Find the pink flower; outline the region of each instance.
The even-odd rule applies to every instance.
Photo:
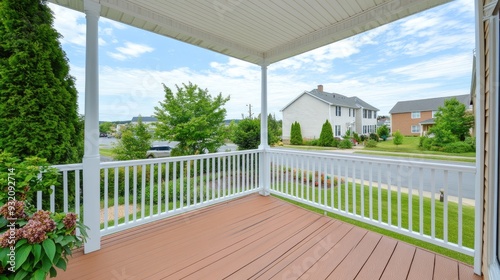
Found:
[[[36,211],[30,219],[31,220],[40,222],[42,229],[46,232],[50,232],[56,229],[56,223],[51,219],[49,211],[41,210]]]
[[[39,243],[43,242],[47,237],[46,234],[45,227],[42,223],[42,222],[35,220],[29,220],[27,224],[22,228],[22,237],[28,240],[28,243],[32,244]]]
[[[9,229],[4,233],[0,236],[0,247],[2,248],[6,248],[12,246],[14,246],[17,241],[22,238],[22,232],[20,229],[14,228],[13,229]]]
[[[67,213],[67,215],[63,218],[63,222],[65,226],[65,228],[69,230],[70,229],[74,229],[76,225],[77,217],[78,216],[74,213]]]
[[[13,200],[11,200],[7,202],[0,208],[0,215],[4,216],[7,220],[10,220],[23,219],[27,218],[27,214],[24,211],[24,206],[25,206],[23,201]]]

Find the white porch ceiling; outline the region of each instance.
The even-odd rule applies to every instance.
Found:
[[[337,41],[450,1],[450,0],[249,0],[215,0],[211,1],[193,0],[100,0],[102,17],[126,24],[246,61],[260,65],[264,62],[270,64]],[[49,0],[56,4],[83,12],[83,0]]]

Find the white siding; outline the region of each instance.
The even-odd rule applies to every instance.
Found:
[[[350,123],[357,121],[355,117],[352,117],[352,113],[351,112],[351,117],[349,117],[349,108],[347,107],[342,107],[341,110],[341,116],[336,116],[335,113],[335,105],[333,105],[331,111],[332,109],[332,117],[329,121],[331,122],[333,128],[336,124],[341,126],[341,135],[344,135],[348,128],[347,124]],[[318,138],[319,136],[319,131],[318,133]],[[351,128],[354,129],[354,128],[355,127]]]
[[[300,123],[302,135],[304,139],[309,139],[318,138],[323,124],[330,117],[329,105],[324,102],[317,99],[306,94],[304,94],[289,106],[283,110],[283,125],[282,129],[283,133],[283,140],[289,140],[290,136],[291,124],[296,121]],[[331,115],[335,114],[334,107],[332,109]],[[344,114],[348,114],[347,110]]]

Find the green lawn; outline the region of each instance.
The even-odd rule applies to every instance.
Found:
[[[394,145],[392,139],[386,141],[382,141],[378,142],[377,147],[373,148],[364,148],[364,150],[371,151],[395,152],[402,153],[410,153],[432,155],[441,155],[458,156],[475,158],[475,152],[463,153],[449,153],[433,151],[428,151],[422,150],[418,147],[419,143],[419,137],[404,137],[403,144],[401,145]]]
[[[409,195],[405,193],[401,193],[399,199],[402,211],[398,212],[398,195],[397,191],[391,191],[390,199],[391,201],[391,224],[398,227],[398,218],[400,218],[402,228],[409,228],[409,213],[411,213],[413,231],[418,232],[420,231],[419,223],[420,217],[419,207],[420,197],[413,195],[411,200],[412,204],[411,209],[409,206]],[[387,230],[374,226],[369,225],[337,214],[328,213],[328,215],[337,219],[348,222],[367,229],[425,248],[464,262],[469,264],[473,264],[473,257],[462,254]],[[356,203],[353,202],[353,186],[350,182],[348,185],[348,202],[345,201],[345,186],[341,185],[340,202],[340,209],[354,212],[353,206],[356,206],[355,214],[361,215],[361,201],[364,201],[364,216],[369,217],[370,208],[369,203],[370,191],[368,186],[362,187],[358,184],[355,185],[356,199]],[[321,195],[317,187],[308,187],[304,186],[302,191],[299,185],[299,190],[296,194],[295,186],[289,185],[288,189],[284,186],[283,192],[316,202],[320,202],[325,205],[331,206],[331,189],[326,189],[326,199],[324,189],[321,190]],[[474,248],[474,207],[468,206],[462,206],[462,223],[463,245],[470,248]],[[372,188],[372,208],[373,220],[379,220],[378,206],[378,202],[381,202],[381,210],[380,221],[387,223],[389,218],[389,208],[388,203],[389,195],[387,190],[381,189],[379,197],[378,189]],[[458,203],[448,202],[448,238],[449,242],[457,243],[458,237]],[[443,240],[444,228],[444,204],[436,200],[435,205],[435,237]],[[423,212],[423,233],[427,235],[431,235],[431,198],[422,198]],[[323,214],[324,210],[316,208],[282,198],[293,203],[317,212]],[[339,208],[338,193],[337,186],[334,190],[334,207]]]
[[[112,149],[110,148],[104,148],[100,147],[99,149],[100,155],[113,158],[115,155],[112,151]]]

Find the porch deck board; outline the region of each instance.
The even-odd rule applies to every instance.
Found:
[[[482,279],[474,274],[472,267],[364,229],[305,210],[275,198],[256,195],[250,195],[245,197],[137,227],[104,237],[100,251],[85,255],[79,250],[71,257],[66,272],[60,270],[56,279],[282,279],[404,279],[410,276],[428,275],[431,270],[435,279]],[[421,267],[426,267],[425,273]]]

